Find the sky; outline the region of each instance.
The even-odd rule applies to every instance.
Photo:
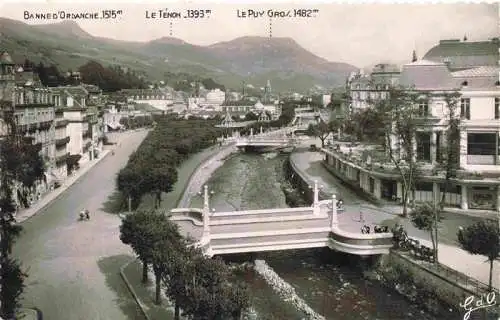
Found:
[[[31,13],[84,12],[99,12],[104,9],[122,10],[122,14],[114,20],[84,19],[75,20],[84,30],[92,35],[120,40],[139,41],[147,41],[171,35],[195,45],[207,45],[222,41],[228,41],[241,36],[260,36],[269,37],[271,27],[273,37],[290,37],[307,50],[330,61],[345,62],[360,67],[368,66],[381,62],[405,63],[410,60],[414,49],[420,58],[441,39],[462,38],[466,35],[469,41],[485,40],[499,35],[499,4],[328,4],[300,2],[286,4],[278,2],[268,4],[264,3],[243,4],[229,3],[212,4],[187,2],[183,5],[165,2],[161,4],[152,2],[145,4],[124,3],[88,4],[51,3],[13,3],[3,4],[0,8],[0,16],[17,20],[30,24],[56,23],[63,20],[47,20],[25,19],[25,10]],[[179,11],[184,15],[187,9],[199,9],[212,11],[206,19],[155,19],[145,17],[166,8],[172,12]],[[318,9],[317,14],[309,18],[269,18],[266,13],[270,9],[277,11],[286,11],[296,9]],[[264,11],[264,16],[257,18],[238,18],[238,12],[248,12],[249,9],[257,11]]]

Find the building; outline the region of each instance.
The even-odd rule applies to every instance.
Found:
[[[166,111],[168,106],[174,104],[176,97],[175,92],[166,88],[160,88],[156,89],[123,89],[119,93],[126,96],[128,102],[143,103],[149,104],[154,107],[162,111]]]
[[[424,60],[446,63],[452,72],[484,66],[498,66],[499,58],[499,52],[498,50],[500,42],[498,38],[494,38],[486,41],[462,41],[458,39],[445,40],[441,40],[439,44],[430,49],[422,58]]]
[[[206,93],[205,102],[205,104],[212,106],[219,106],[223,104],[226,98],[226,94],[225,92],[220,90],[221,89],[214,89]]]
[[[55,109],[50,100],[50,91],[41,84],[35,74],[29,70],[25,71],[20,67],[16,67],[9,54],[5,52],[0,55],[0,99],[12,106],[14,111],[14,118],[16,122],[18,132],[27,137],[31,137],[33,144],[39,145],[40,149],[40,154],[47,167],[45,181],[37,183],[34,190],[30,190],[31,193],[23,195],[26,190],[19,190],[14,195],[15,199],[19,202],[18,196],[27,197],[29,203],[38,200],[42,194],[49,190],[58,179],[58,171],[55,138],[56,131],[54,119],[55,119]]]
[[[400,70],[398,66],[391,64],[382,63],[376,65],[370,74],[365,74],[361,71],[351,74],[346,83],[346,88],[348,99],[348,107],[349,111],[353,111],[368,108],[376,99],[383,99],[387,96],[389,87],[397,84],[400,76]]]
[[[70,155],[81,155],[83,162],[93,159],[102,149],[102,143],[101,139],[103,134],[103,128],[100,128],[98,119],[99,115],[99,109],[95,106],[88,106],[87,101],[89,93],[82,84],[77,86],[64,86],[51,88],[52,94],[52,98],[56,107],[63,114],[63,118],[68,121],[67,129],[70,139],[68,147],[68,151]]]
[[[416,186],[415,201],[430,201],[439,199],[444,191],[444,177],[435,171],[436,165],[442,155],[440,151],[446,142],[445,134],[448,125],[446,96],[455,93],[459,94],[456,102],[460,109],[460,174],[445,197],[446,205],[459,207],[464,210],[491,210],[500,211],[500,77],[500,68],[498,64],[498,39],[487,42],[467,43],[458,41],[446,42],[441,41],[439,45],[431,49],[424,57],[430,57],[434,60],[421,60],[404,65],[400,73],[395,71],[390,75],[384,75],[384,81],[375,81],[374,72],[369,76],[362,76],[348,80],[353,107],[367,107],[376,99],[386,98],[382,91],[377,90],[377,84],[398,86],[422,93],[422,99],[417,106],[423,119],[416,136],[416,157],[424,171]],[[401,199],[402,185],[395,174],[385,170],[382,164],[376,167],[353,161],[335,151],[325,149],[326,162],[347,179],[375,197],[388,200]],[[463,52],[457,51],[453,57],[448,48],[462,48]]]

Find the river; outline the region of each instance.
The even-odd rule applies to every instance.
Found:
[[[233,255],[224,259],[236,262],[253,259],[265,260],[279,276],[295,288],[296,293],[316,312],[328,319],[336,320],[353,319],[410,319],[436,319],[423,311],[421,307],[413,305],[400,295],[377,284],[363,279],[359,265],[363,262],[359,258],[339,253],[326,249],[306,249],[298,250],[258,253],[251,255]],[[287,157],[268,152],[268,154],[236,154],[227,159],[223,166],[216,170],[207,183],[213,193],[210,205],[217,211],[287,207],[284,195],[280,187],[283,177],[283,163]],[[241,278],[248,283],[252,291],[252,304],[258,320],[299,320],[307,317],[278,296],[257,273],[250,271],[243,274]],[[201,198],[192,198],[192,206],[201,206]],[[350,193],[339,184],[337,186],[337,193]]]

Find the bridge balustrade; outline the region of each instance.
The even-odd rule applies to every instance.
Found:
[[[251,210],[228,212],[210,212],[208,187],[204,186],[204,209],[192,208],[181,208],[173,209],[170,214],[172,220],[179,221],[186,220],[191,221],[197,231],[201,231],[200,242],[205,244],[205,251],[207,255],[243,252],[251,252],[321,247],[327,246],[331,249],[352,254],[363,255],[386,254],[392,246],[392,233],[370,234],[351,233],[340,229],[338,223],[335,194],[328,205],[328,200],[319,201],[319,184],[315,180],[314,185],[313,203],[311,207]]]

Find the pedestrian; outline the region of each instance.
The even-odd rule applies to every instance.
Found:
[[[361,222],[365,222],[362,209],[360,207],[359,216],[359,221]]]

